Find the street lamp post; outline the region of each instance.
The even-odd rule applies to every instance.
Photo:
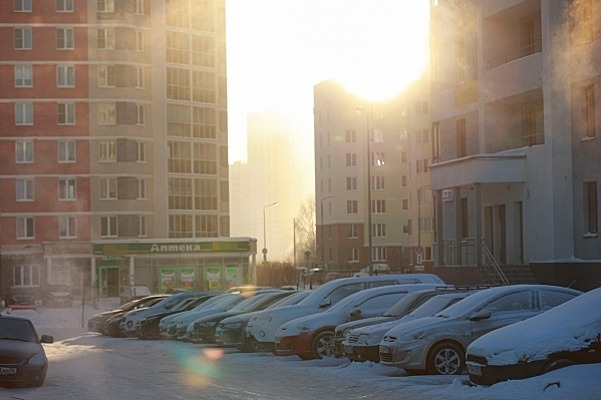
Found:
[[[266,209],[269,207],[278,205],[278,202],[274,202],[272,203],[264,206],[263,215],[263,226],[264,246],[262,250],[263,256],[263,262],[267,262],[267,255],[268,249],[267,251],[266,236]]]
[[[368,266],[369,276],[373,275],[372,232],[372,217],[371,184],[371,151],[370,144],[371,140],[370,133],[370,112],[361,107],[357,107],[357,111],[365,114],[366,118],[366,146],[367,178],[367,204],[368,212],[367,216],[368,220],[367,222],[368,238]]]

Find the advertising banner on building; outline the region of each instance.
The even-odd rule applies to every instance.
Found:
[[[175,270],[173,269],[161,269],[160,272],[160,282],[161,288],[160,288],[162,292],[166,292],[169,290],[174,288],[175,284]]]
[[[206,267],[206,279],[208,287],[208,290],[221,290],[221,267],[217,266],[211,267]]]
[[[182,287],[189,290],[194,288],[195,276],[195,269],[193,268],[182,268],[180,271],[180,279]]]
[[[225,268],[226,282],[226,289],[228,289],[240,285],[240,278],[239,267],[233,266],[228,266]]]

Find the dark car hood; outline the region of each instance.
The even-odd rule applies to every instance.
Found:
[[[0,341],[0,355],[7,357],[13,357],[28,358],[37,353],[43,352],[43,348],[40,344],[36,343],[13,340],[4,339]]]

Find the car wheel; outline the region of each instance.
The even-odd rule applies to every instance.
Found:
[[[258,342],[254,338],[250,338],[247,343],[247,348],[249,352],[268,352],[270,351],[268,347],[268,346]]]
[[[457,375],[461,373],[464,367],[464,352],[461,347],[453,343],[447,342],[442,342],[434,346],[430,351],[427,362],[427,371],[429,374],[440,375]]]
[[[320,333],[314,338],[312,346],[312,351],[314,358],[320,359],[326,357],[332,357],[334,354],[334,332],[330,331],[325,331]]]
[[[558,369],[578,364],[576,362],[570,359],[566,358],[558,358],[547,362],[543,368],[543,373],[547,373]]]

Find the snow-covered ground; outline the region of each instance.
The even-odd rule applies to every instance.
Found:
[[[601,400],[601,364],[573,366],[531,379],[505,382],[489,387],[469,386],[467,376],[450,377],[430,376],[406,377],[403,371],[373,363],[351,363],[344,359],[331,359],[303,361],[295,357],[276,357],[270,354],[243,354],[231,349],[222,350],[209,347],[170,341],[147,341],[104,337],[88,332],[85,326],[89,317],[115,304],[101,304],[98,310],[90,307],[63,309],[42,308],[35,311],[12,311],[13,315],[26,317],[33,321],[39,333],[54,335],[56,342],[45,346],[49,360],[49,369],[44,387],[32,389],[0,389],[0,399],[125,399],[187,399],[191,398],[216,399],[362,399],[366,398],[445,399],[508,399],[551,400],[562,399]]]

